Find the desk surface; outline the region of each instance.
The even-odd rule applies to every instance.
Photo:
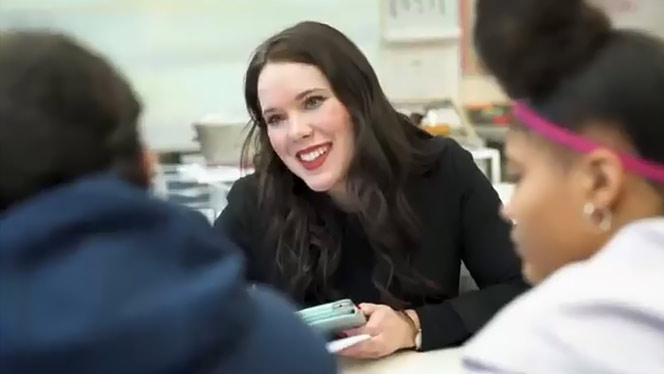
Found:
[[[461,373],[461,350],[457,348],[425,352],[403,352],[378,360],[357,360],[341,359],[340,366],[342,374],[426,374],[440,373],[451,374]]]

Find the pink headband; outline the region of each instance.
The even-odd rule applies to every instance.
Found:
[[[546,138],[554,142],[579,152],[585,153],[603,147],[579,134],[564,128],[549,121],[538,114],[522,102],[518,101],[514,105],[513,112],[515,117],[524,125],[530,128]],[[664,165],[657,163],[628,154],[619,152],[618,155],[625,168],[630,171],[653,181],[664,182]]]

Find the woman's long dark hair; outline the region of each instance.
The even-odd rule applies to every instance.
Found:
[[[256,151],[253,158],[258,184],[258,200],[262,215],[268,217],[266,246],[276,247],[277,268],[289,281],[289,290],[294,297],[314,297],[322,301],[339,296],[329,283],[329,279],[339,266],[342,231],[337,219],[338,211],[326,195],[313,192],[283,164],[271,147],[257,94],[258,78],[265,65],[271,62],[296,62],[316,66],[327,78],[335,94],[348,110],[354,126],[355,152],[347,174],[348,189],[354,206],[352,217],[359,220],[382,266],[377,266],[373,278],[387,303],[397,304],[399,300],[389,289],[394,277],[403,282],[427,282],[406,266],[409,260],[409,250],[417,240],[418,222],[409,205],[404,191],[409,175],[427,170],[436,161],[439,151],[428,135],[414,126],[407,117],[397,112],[388,101],[380,86],[377,76],[365,56],[345,35],[330,26],[314,22],[303,22],[284,30],[270,38],[257,48],[250,62],[245,79],[245,100],[251,119],[249,132],[243,150],[243,163],[247,161],[249,152]]]

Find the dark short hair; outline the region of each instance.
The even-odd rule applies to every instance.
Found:
[[[141,160],[142,147],[138,130],[138,123],[141,107],[135,94],[125,79],[101,56],[87,49],[72,39],[61,34],[41,31],[21,32],[0,32],[0,211],[43,190],[72,181],[87,175],[104,172],[114,173],[132,183],[143,186],[148,184]]]

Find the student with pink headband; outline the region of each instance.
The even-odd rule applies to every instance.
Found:
[[[506,153],[518,183],[505,215],[517,222],[512,234],[527,278],[537,286],[505,308],[464,349],[465,373],[664,373],[664,181],[664,41],[644,32],[614,29],[605,14],[580,0],[478,0],[475,33],[478,52],[489,72],[494,75],[510,97],[516,99],[514,114],[520,124],[508,135]]]

